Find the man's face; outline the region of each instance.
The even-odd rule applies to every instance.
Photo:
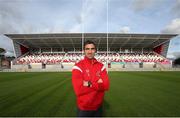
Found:
[[[94,45],[92,44],[87,44],[85,47],[84,52],[86,57],[90,59],[94,58],[96,50]]]

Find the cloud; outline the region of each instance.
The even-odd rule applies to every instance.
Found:
[[[6,57],[10,57],[14,56],[14,52],[10,51],[7,51],[5,54]]]
[[[16,0],[6,0],[8,1],[3,0],[5,1],[0,1],[0,34],[13,33],[50,33],[63,32],[69,30],[69,24],[71,27],[71,23],[73,24],[75,19],[74,15],[78,13],[79,7],[75,5],[72,8],[71,0],[67,1],[66,0],[58,1],[54,2],[56,3],[48,4],[51,3],[50,0],[46,0],[44,1],[40,0],[34,1],[28,0],[24,1]],[[60,7],[56,4],[61,4],[61,6]],[[82,21],[78,21],[78,17],[76,22],[80,22]]]
[[[12,41],[8,38],[3,35],[3,34],[16,33],[52,33],[67,32],[61,24],[68,24],[64,21],[70,22],[68,20],[71,15],[67,15],[69,17],[65,17],[62,15],[66,15],[66,13],[66,11],[56,10],[52,9],[53,6],[50,5],[48,6],[45,5],[48,1],[44,3],[37,1],[30,1],[8,0],[3,0],[5,1],[0,1],[0,47],[4,48],[7,51],[11,51],[13,50]],[[61,14],[60,18],[57,14]],[[59,8],[59,7],[60,6],[56,7]]]
[[[175,38],[171,40],[170,45],[168,51],[168,55],[166,55],[170,58],[175,58],[173,59],[180,57],[180,47],[179,49],[180,45],[180,35]],[[173,19],[166,27],[165,25],[165,28],[161,30],[161,33],[169,34],[173,33],[171,34],[180,34],[180,18],[175,18],[177,19]]]
[[[107,0],[83,0],[82,7],[80,14],[77,17],[76,15],[76,19],[77,23],[73,25],[71,29],[70,28],[70,32],[102,32],[106,31],[106,15],[107,11],[106,13],[107,7],[106,9],[107,5],[106,7]]]
[[[150,8],[154,5],[157,0],[134,0],[132,4],[132,6],[135,11],[139,11],[144,10]]]
[[[18,29],[19,29],[17,24],[23,23],[22,22],[22,18],[20,10],[20,6],[16,5],[14,5],[12,4],[16,2],[14,1],[13,3],[9,2],[4,2],[6,1],[2,2],[1,0],[0,9],[0,34],[9,33],[18,33]]]
[[[126,26],[125,26],[120,29],[120,33],[129,33],[130,32],[130,28]]]
[[[175,33],[180,34],[180,18],[177,18],[173,20],[160,32],[163,33]]]
[[[174,3],[174,5],[171,11],[172,11],[173,14],[175,14],[175,16],[180,17],[180,0],[176,0]]]
[[[180,56],[180,52],[173,52],[173,54],[175,58],[179,58]]]
[[[167,57],[169,58],[176,59],[180,57],[180,51],[175,51],[177,52],[172,52],[168,53]]]
[[[2,48],[6,50],[7,51],[12,51],[13,49],[12,40],[11,40],[8,38],[2,35],[0,35],[0,48]]]
[[[164,8],[165,12],[167,9],[167,12],[172,14],[176,16],[176,17],[180,17],[180,0],[170,0],[172,1],[164,0],[133,0],[132,5],[133,10],[137,12],[152,9],[150,10],[155,10],[156,8],[156,11],[159,7],[159,10],[163,10],[160,8]],[[165,4],[168,7],[164,7]],[[157,10],[156,12],[158,13]]]

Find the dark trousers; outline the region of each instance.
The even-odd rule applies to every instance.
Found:
[[[100,107],[96,110],[84,111],[86,110],[81,110],[78,108],[77,116],[80,117],[102,117],[102,106]]]

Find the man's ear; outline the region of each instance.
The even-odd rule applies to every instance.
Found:
[[[94,52],[97,53],[97,50]]]

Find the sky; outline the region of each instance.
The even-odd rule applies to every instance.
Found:
[[[166,33],[180,34],[180,0],[52,0],[0,0],[0,47],[5,48],[7,52],[6,55],[10,55],[13,54],[13,50],[12,41],[2,34],[15,33],[77,33],[85,32],[90,33],[104,33],[108,32],[115,33],[147,33],[151,34]],[[179,36],[171,40],[168,53],[168,58],[175,58],[180,56],[180,36]]]

